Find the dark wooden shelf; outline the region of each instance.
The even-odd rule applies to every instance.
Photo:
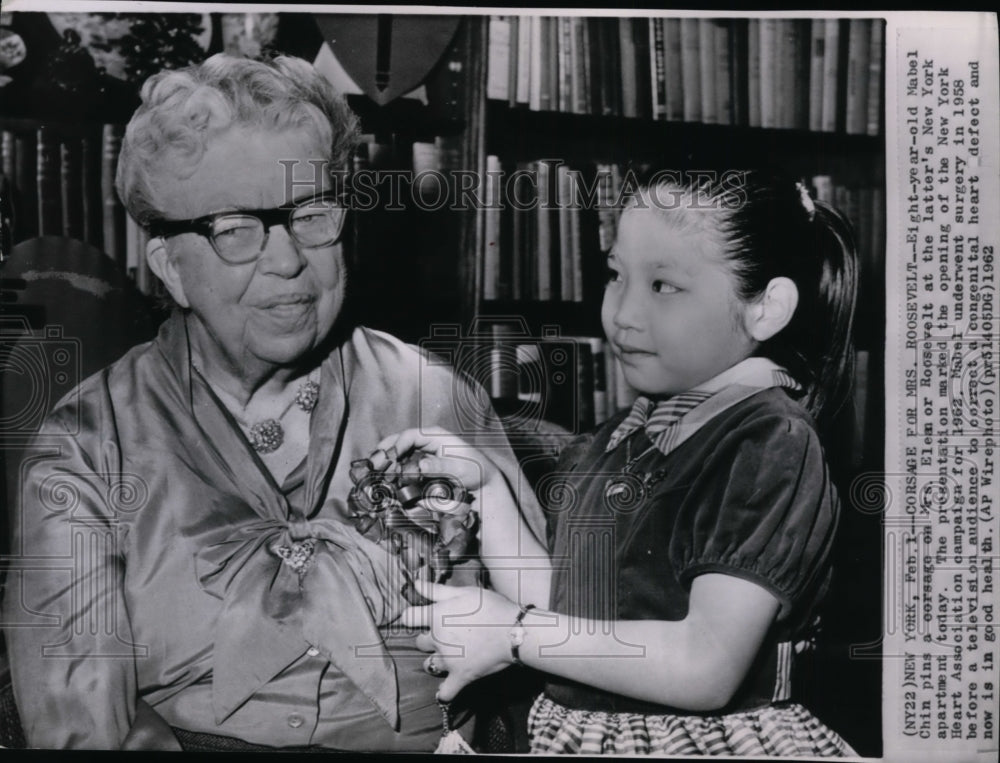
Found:
[[[820,172],[829,167],[832,158],[843,157],[876,165],[884,151],[884,136],[855,135],[787,129],[756,128],[741,126],[693,123],[557,112],[532,111],[524,107],[510,107],[505,101],[489,100],[487,106],[486,153],[517,159],[558,157],[626,163],[631,160],[686,163],[703,161],[707,168],[719,167],[720,162],[746,164],[762,157],[789,156],[800,170]]]

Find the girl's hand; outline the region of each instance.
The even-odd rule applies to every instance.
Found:
[[[434,601],[430,605],[406,608],[401,615],[400,622],[410,627],[425,627],[430,629],[417,637],[417,645],[421,650],[435,653],[427,661],[435,671],[448,671],[437,695],[442,702],[449,702],[466,686],[478,679],[499,671],[512,663],[509,633],[521,608],[498,593],[476,587],[463,587],[418,583],[417,587],[421,594]]]
[[[490,458],[459,437],[439,427],[431,427],[423,429],[409,429],[383,438],[369,457],[375,469],[382,469],[391,461],[406,461],[406,471],[418,470],[423,475],[433,477],[446,477],[468,491],[476,491],[499,477],[500,473]],[[447,507],[435,506],[426,507],[438,511],[447,511]]]

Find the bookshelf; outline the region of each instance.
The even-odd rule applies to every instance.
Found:
[[[855,228],[861,267],[856,333],[856,371],[853,398],[837,420],[834,449],[849,454],[834,468],[845,506],[836,563],[842,574],[830,596],[825,649],[812,665],[811,706],[867,755],[879,751],[879,665],[848,659],[849,644],[879,641],[880,618],[878,590],[881,528],[877,518],[850,509],[847,486],[856,474],[882,469],[883,411],[885,188],[882,111],[883,21],[868,19],[578,19],[496,16],[474,22],[486,69],[481,131],[466,138],[476,144],[480,171],[538,171],[540,188],[559,162],[577,171],[584,186],[599,189],[601,177],[613,185],[629,167],[678,168],[750,168],[778,158],[782,171],[807,182],[814,197],[826,200],[846,213]],[[613,239],[616,211],[581,202],[578,241],[568,235],[557,182],[546,199],[553,210],[519,220],[519,212],[486,208],[478,216],[471,317],[518,316],[536,337],[547,325],[585,346],[602,338],[598,313],[604,253]],[[629,403],[607,354],[603,359],[604,385],[594,383],[602,364],[598,362],[576,397],[605,394],[607,404],[590,406],[591,421],[569,423],[575,430],[601,420],[596,411],[611,413]],[[580,271],[575,290],[562,277],[567,256]],[[850,694],[859,700],[848,709],[830,699]],[[495,333],[497,347],[522,340]],[[487,388],[510,394],[510,382]],[[535,227],[525,239],[524,225]]]
[[[764,157],[780,157],[786,170],[847,211],[861,231],[862,285],[857,335],[862,365],[855,401],[858,422],[844,418],[851,459],[842,478],[881,468],[883,346],[884,142],[881,118],[882,22],[875,20],[810,20],[504,17],[465,16],[449,50],[426,81],[428,103],[402,98],[380,107],[365,96],[347,96],[366,134],[353,169],[408,173],[422,166],[485,177],[489,169],[511,172],[544,159],[561,161],[588,183],[613,178],[631,163],[683,167],[748,167]],[[531,343],[510,330],[512,320],[532,339],[555,327],[560,341],[573,343],[577,399],[591,398],[584,421],[571,407],[550,408],[568,430],[584,430],[628,403],[628,393],[594,340],[601,338],[599,310],[603,253],[614,234],[614,209],[582,208],[566,216],[557,202],[548,220],[548,290],[543,297],[537,256],[518,262],[518,289],[514,288],[515,225],[522,231],[539,225],[535,217],[515,221],[509,211],[460,204],[430,211],[415,201],[412,188],[404,184],[400,209],[377,208],[354,216],[350,243],[352,311],[356,320],[415,342],[429,336],[434,325],[477,326],[487,351],[481,380],[501,411],[543,401],[553,366],[516,348]],[[13,186],[16,242],[46,231],[83,239],[107,251],[148,293],[157,291],[141,257],[141,231],[130,227],[107,184],[114,174],[113,147],[122,125],[2,118],[4,175]],[[839,566],[850,571],[833,605],[859,616],[832,635],[854,643],[879,640],[880,517],[846,510]],[[832,725],[847,712],[866,717],[839,726],[863,729],[848,739],[862,754],[878,756],[879,680],[877,661],[833,662],[831,697],[857,696],[851,709],[826,708]],[[313,23],[308,14],[286,14],[300,29]],[[522,389],[521,373],[541,379],[539,387]],[[510,268],[506,286],[498,288],[497,267]],[[855,588],[872,594],[850,600],[846,592]],[[572,267],[563,268],[562,253],[573,252]],[[558,203],[561,176],[552,178]],[[537,231],[525,239],[537,247]]]

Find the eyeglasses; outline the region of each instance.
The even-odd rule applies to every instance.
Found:
[[[214,214],[188,220],[155,220],[148,223],[151,236],[166,238],[189,232],[196,232],[206,237],[219,257],[229,264],[245,264],[257,260],[267,244],[270,227],[283,224],[297,245],[304,248],[317,248],[334,245],[341,238],[348,209],[336,196],[319,195],[297,203],[291,207],[287,206],[264,210],[244,210]]]

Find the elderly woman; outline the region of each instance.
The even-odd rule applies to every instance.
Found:
[[[412,426],[459,427],[452,400],[484,400],[481,410],[460,412],[497,431],[487,402],[441,364],[423,363],[419,351],[381,332],[338,324],[345,295],[345,206],[336,195],[330,169],[340,169],[357,141],[356,119],[327,83],[305,62],[289,57],[263,63],[217,55],[196,67],[154,75],[142,89],[142,104],[125,131],[117,187],[131,215],[151,233],[146,259],[178,306],[153,342],[135,348],[108,369],[88,379],[50,415],[36,441],[47,453],[25,469],[14,546],[35,563],[11,574],[5,601],[7,632],[17,701],[30,746],[58,748],[174,747],[180,742],[234,749],[259,746],[376,750],[433,750],[442,732],[441,712],[434,698],[439,679],[427,674],[411,633],[392,625],[404,606],[399,558],[361,534],[350,519],[351,461],[367,456],[384,436]],[[491,451],[511,485],[520,477],[506,442]],[[509,532],[481,514],[481,551]],[[516,598],[516,581],[497,572],[492,584]]]

